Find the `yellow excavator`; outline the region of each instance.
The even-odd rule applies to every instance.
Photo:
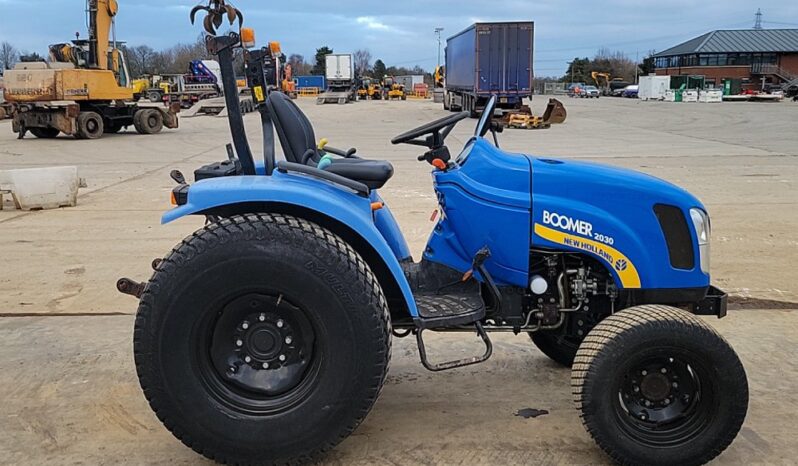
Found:
[[[609,95],[611,91],[610,87],[610,83],[612,80],[611,74],[607,73],[593,71],[591,74],[592,78],[601,92],[602,95]]]
[[[114,19],[118,12],[117,0],[87,0],[89,35],[87,40],[76,39],[69,44],[50,45],[50,62],[19,63],[11,70],[6,72],[6,99],[12,104],[13,130],[22,140],[28,131],[38,138],[54,138],[61,132],[79,139],[96,139],[107,133],[115,133],[132,125],[141,134],[153,134],[161,131],[163,127],[174,128],[178,126],[177,113],[180,107],[141,107],[132,100],[135,90],[129,76],[124,56],[115,38],[111,38]]]

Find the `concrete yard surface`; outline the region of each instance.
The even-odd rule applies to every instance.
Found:
[[[9,199],[0,213],[2,264],[0,276],[0,464],[197,464],[203,460],[169,434],[150,410],[138,386],[132,355],[132,334],[136,300],[116,293],[115,281],[124,275],[141,281],[151,276],[150,260],[164,255],[181,239],[203,225],[203,218],[189,218],[162,227],[159,216],[169,207],[172,168],[190,175],[198,166],[224,159],[229,137],[224,117],[182,118],[180,129],[143,137],[131,130],[97,140],[15,138],[8,121],[0,122],[0,170],[75,164],[87,182],[75,208],[27,212],[15,211]],[[731,313],[725,320],[708,319],[731,343],[747,368],[751,395],[749,415],[740,435],[716,464],[793,464],[798,456],[794,418],[798,405],[791,396],[798,384],[798,367],[792,355],[798,352],[798,174],[798,103],[678,104],[606,98],[585,100],[564,98],[569,121],[546,130],[507,130],[498,136],[505,150],[609,163],[649,173],[682,186],[703,200],[712,216],[712,281],[730,293]],[[608,461],[582,427],[570,396],[569,371],[555,366],[525,336],[495,335],[494,357],[484,364],[442,373],[428,373],[419,363],[414,341],[393,338],[393,357],[387,383],[374,409],[360,428],[325,458],[331,464],[601,464]],[[417,259],[431,229],[430,214],[436,205],[427,164],[416,161],[420,148],[389,145],[390,137],[447,114],[437,103],[416,101],[317,106],[312,98],[298,101],[315,125],[316,136],[339,148],[357,147],[360,156],[393,162],[396,174],[381,192],[398,220]],[[435,360],[476,354],[481,348],[473,334],[431,336],[430,353]],[[464,120],[452,134],[447,144],[455,154],[473,134],[475,120]],[[260,152],[259,119],[252,113],[245,118],[256,154]],[[527,407],[549,413],[528,419],[514,414]],[[532,105],[537,114],[543,112],[545,99],[537,96]]]

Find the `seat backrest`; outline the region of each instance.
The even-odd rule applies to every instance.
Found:
[[[274,123],[286,160],[290,162],[301,163],[304,155],[308,150],[313,150],[312,162],[318,162],[319,158],[316,140],[312,125],[308,119],[291,99],[287,95],[276,91],[270,93],[266,104]]]

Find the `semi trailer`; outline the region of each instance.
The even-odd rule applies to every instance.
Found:
[[[447,39],[445,53],[444,108],[453,111],[469,111],[472,117],[478,116],[484,108],[491,96],[497,96],[497,107],[503,109],[519,109],[523,104],[523,99],[532,97],[534,22],[495,22],[493,23],[476,23],[459,33]]]

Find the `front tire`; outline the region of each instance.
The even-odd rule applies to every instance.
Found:
[[[748,404],[748,388],[745,371],[735,352],[719,334],[697,317],[678,309],[655,305],[648,305],[628,309],[606,318],[589,333],[577,352],[572,372],[572,390],[584,426],[599,446],[619,464],[675,465],[700,465],[712,460],[728,447],[739,431],[745,418]]]
[[[104,125],[103,118],[98,113],[89,111],[87,112],[82,112],[78,115],[77,122],[77,130],[76,137],[79,139],[98,139],[104,134]]]
[[[140,301],[134,336],[134,355],[141,386],[154,412],[174,435],[195,451],[219,462],[241,464],[281,464],[313,461],[347,437],[369,413],[383,385],[390,356],[390,319],[383,293],[368,265],[348,244],[324,228],[293,216],[249,214],[213,223],[185,240],[158,266]]]

